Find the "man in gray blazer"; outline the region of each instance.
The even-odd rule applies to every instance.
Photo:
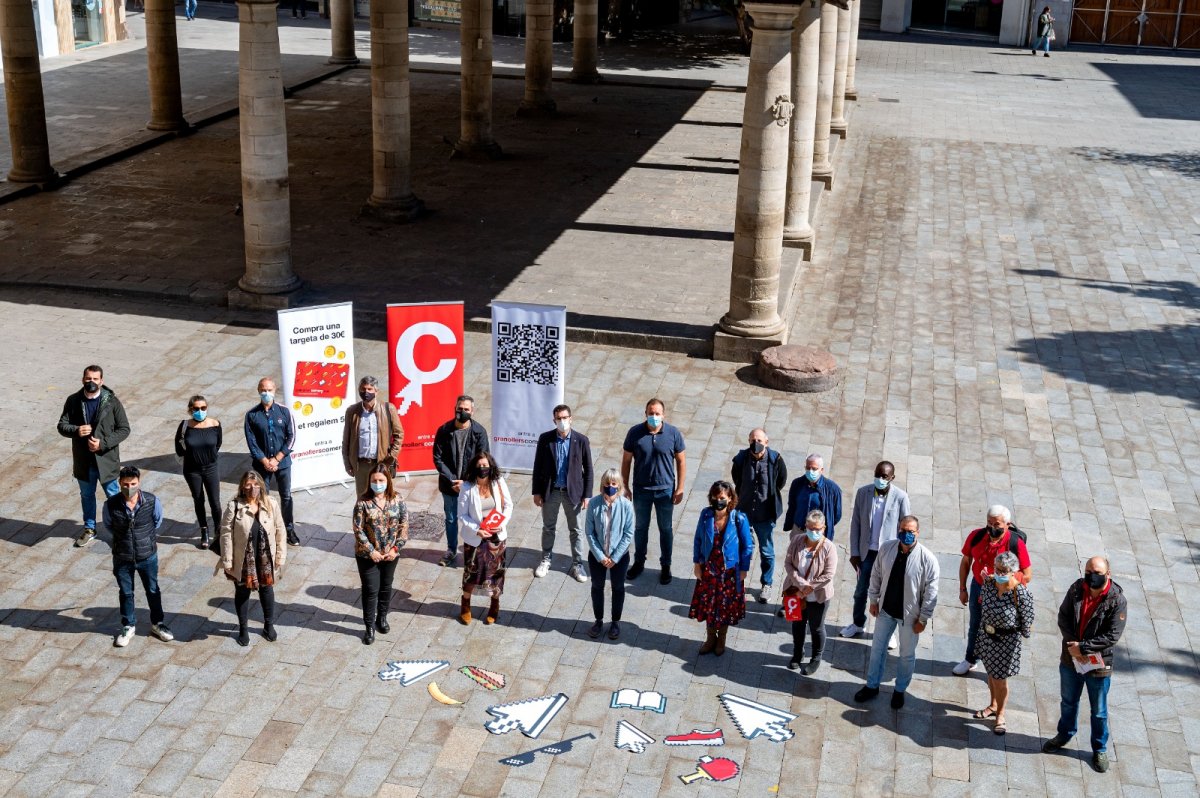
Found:
[[[841,637],[856,638],[866,629],[866,602],[872,571],[880,546],[897,537],[900,519],[911,514],[910,500],[906,492],[894,484],[895,468],[890,461],[880,461],[875,468],[873,482],[857,489],[854,500],[850,536],[850,561],[858,576],[854,593],[852,622],[841,630]]]

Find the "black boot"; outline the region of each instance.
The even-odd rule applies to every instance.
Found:
[[[203,549],[210,548],[211,542],[208,527],[200,527],[200,539],[197,545],[198,548]]]
[[[375,629],[382,634],[387,634],[390,630],[390,626],[387,621],[386,615],[384,613],[380,613],[375,623]]]
[[[244,625],[239,626],[239,633],[236,639],[239,646],[246,647],[249,643],[249,636],[247,627]]]
[[[364,645],[372,645],[375,639],[375,631],[373,626],[367,626],[364,634],[362,638]]]

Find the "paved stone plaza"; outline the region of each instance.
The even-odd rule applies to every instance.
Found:
[[[62,190],[0,205],[0,312],[6,339],[0,361],[9,392],[0,415],[0,791],[18,795],[193,795],[590,796],[713,793],[747,795],[1196,795],[1200,759],[1200,624],[1184,609],[1200,601],[1200,484],[1191,465],[1200,452],[1200,381],[1196,379],[1200,245],[1200,61],[1119,51],[1073,51],[1034,61],[1026,51],[913,39],[862,38],[856,104],[833,188],[820,209],[814,258],[801,273],[791,339],[829,347],[847,369],[841,386],[823,395],[793,396],[758,387],[742,366],[640,350],[570,343],[566,394],[602,468],[619,463],[622,436],[654,394],[687,437],[689,476],[675,531],[675,583],[660,588],[654,567],[630,586],[620,643],[590,641],[588,587],[568,579],[564,529],[550,576],[534,580],[541,530],[525,477],[512,477],[520,501],[509,533],[513,558],[499,625],[462,627],[456,620],[459,572],[437,568],[440,503],[433,478],[414,478],[404,490],[418,539],[403,552],[389,634],[362,646],[347,489],[333,487],[296,495],[299,537],[278,589],[280,641],[238,648],[229,582],[212,575],[214,556],[194,548],[191,503],[170,447],[189,394],[203,392],[226,427],[224,491],[246,466],[239,424],[259,376],[278,372],[278,342],[267,321],[182,299],[240,273],[235,122],[220,123],[82,178]],[[565,117],[544,127],[500,113],[520,97],[519,82],[497,80],[497,138],[518,157],[483,167],[444,162],[435,136],[454,134],[455,81],[437,74],[414,75],[416,189],[440,214],[411,228],[384,229],[352,221],[370,186],[363,70],[299,91],[289,103],[297,270],[319,298],[409,301],[437,288],[478,303],[493,298],[564,301],[571,309],[701,328],[714,322],[726,294],[741,95],[719,89],[555,86]],[[697,513],[750,428],[764,423],[796,473],[807,451],[821,452],[844,492],[867,482],[877,459],[892,459],[942,567],[942,600],[918,651],[917,675],[904,710],[854,704],[870,642],[829,637],[825,667],[809,678],[786,670],[791,635],[770,609],[754,603],[722,659],[695,657],[704,629],[686,618],[693,582],[684,577]],[[66,441],[53,430],[64,399],[93,360],[126,405],[135,432],[121,450],[165,503],[160,575],[174,644],[151,639],[140,587],[139,636],[123,651],[111,647],[119,616],[106,544],[73,550],[79,510]],[[1038,618],[1013,690],[1004,738],[969,715],[988,701],[984,677],[948,674],[962,654],[966,614],[955,598],[960,542],[993,502],[1008,504],[1030,537]],[[1086,556],[1106,553],[1131,605],[1110,697],[1112,771],[1094,774],[1085,735],[1056,757],[1037,751],[1058,720],[1056,606]],[[653,737],[720,725],[743,774],[726,784],[681,785],[702,751],[653,744],[639,756],[612,747],[617,719],[629,719]],[[463,707],[435,704],[421,682],[406,688],[374,677],[388,659],[442,659],[506,673],[509,686],[491,695],[451,671],[435,678]],[[539,740],[485,732],[486,705],[559,692],[571,700]],[[787,744],[740,739],[715,699],[725,691],[797,713]],[[467,386],[489,422],[488,338],[467,335]],[[665,715],[608,709],[616,688],[658,689],[669,698]],[[385,373],[383,331],[366,326],[355,343],[360,372]],[[571,752],[512,768],[497,760],[587,732]],[[849,621],[852,580],[845,566],[826,623],[831,632]],[[733,87],[744,78],[744,60],[702,64],[700,79]],[[705,231],[707,238],[635,234],[620,225]],[[612,132],[644,114],[653,142]],[[583,117],[600,126],[607,112],[618,120],[605,134],[573,131]],[[681,284],[674,304],[640,305]],[[374,276],[395,282],[395,293],[381,298]],[[45,290],[40,280],[98,290]],[[473,213],[479,243],[462,240]],[[637,164],[705,166],[679,172]],[[837,529],[844,560],[849,519]],[[521,200],[552,216],[522,214]]]

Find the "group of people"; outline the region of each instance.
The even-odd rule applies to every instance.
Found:
[[[723,655],[728,629],[746,617],[748,580],[758,549],[760,574],[757,602],[786,604],[794,644],[787,668],[810,675],[820,667],[826,641],[825,622],[839,563],[834,531],[842,516],[842,489],[825,474],[821,455],[808,455],[803,475],[790,481],[783,455],[770,447],[766,430],[756,427],[732,462],[730,479],[713,482],[697,519],[692,552],[694,588],[687,616],[706,624],[699,655]],[[605,586],[611,591],[607,638],[619,640],[626,581],[640,577],[648,557],[651,514],[658,524],[660,584],[671,584],[674,508],[683,501],[686,464],[684,435],[665,420],[666,404],[656,397],[645,404],[645,418],[625,435],[620,466],[602,471],[596,496],[591,441],[574,427],[570,406],[553,408],[553,427],[538,439],[531,483],[532,500],[542,513],[541,556],[533,576],[543,579],[550,571],[559,516],[565,516],[570,540],[570,577],[590,585],[594,623],[586,632],[593,640],[605,633]],[[293,526],[289,473],[295,426],[288,408],[275,402],[275,382],[265,377],[258,383],[259,401],[243,419],[251,466],[239,480],[237,494],[221,511],[217,458],[223,435],[203,396],[193,396],[176,435],[176,451],[195,504],[200,544],[219,554],[218,570],[234,583],[239,645],[248,645],[248,598],[257,590],[264,617],[263,637],[275,641],[273,584],[281,575],[289,545],[300,545]],[[878,696],[889,649],[899,648],[892,707],[901,708],[915,669],[916,647],[937,605],[939,570],[937,557],[919,542],[920,525],[889,461],[879,462],[872,481],[855,491],[849,537],[850,564],[856,575],[851,618],[840,635],[858,638],[875,619],[865,684],[853,697],[863,703]],[[157,580],[156,531],[163,520],[160,500],[140,487],[140,471],[120,462],[119,445],[131,432],[127,415],[97,366],[86,368],[81,390],[67,398],[57,429],[73,443],[73,471],[79,483],[84,525],[75,545],[87,545],[96,535],[96,487],[106,492],[103,520],[112,537],[113,571],[119,585],[122,626],[114,645],[126,646],[135,634],[133,574],[139,575],[150,603],[152,635],[170,641]],[[507,528],[516,505],[469,395],[457,397],[454,418],[437,428],[432,456],[443,501],[446,549],[439,566],[462,566],[461,624],[473,622],[472,595],[489,597],[485,625],[498,622],[507,566]],[[963,677],[983,663],[990,690],[990,703],[973,714],[1004,735],[1008,679],[1019,673],[1022,639],[1030,636],[1034,618],[1026,535],[1012,523],[1009,509],[998,505],[988,509],[986,525],[969,533],[961,550],[959,599],[970,611],[965,656],[952,672]],[[398,556],[408,539],[408,512],[392,481],[404,433],[394,405],[379,397],[378,380],[367,375],[359,383],[359,400],[344,413],[342,452],[345,468],[356,484],[353,530],[367,646],[389,629],[387,618]],[[1114,647],[1124,628],[1127,604],[1103,557],[1094,557],[1063,599],[1057,620],[1063,638],[1060,670],[1061,716],[1056,735],[1042,747],[1047,753],[1062,748],[1074,734],[1082,692],[1089,694],[1094,767],[1107,770],[1107,698]],[[776,593],[774,533],[780,520],[790,536],[783,560],[782,592]],[[218,532],[210,537],[207,519],[210,510]]]

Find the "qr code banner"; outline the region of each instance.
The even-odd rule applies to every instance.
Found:
[[[492,414],[493,454],[504,470],[531,470],[539,435],[553,427],[553,408],[564,401],[564,381],[566,312],[564,307],[511,303],[493,302],[493,410]]]

